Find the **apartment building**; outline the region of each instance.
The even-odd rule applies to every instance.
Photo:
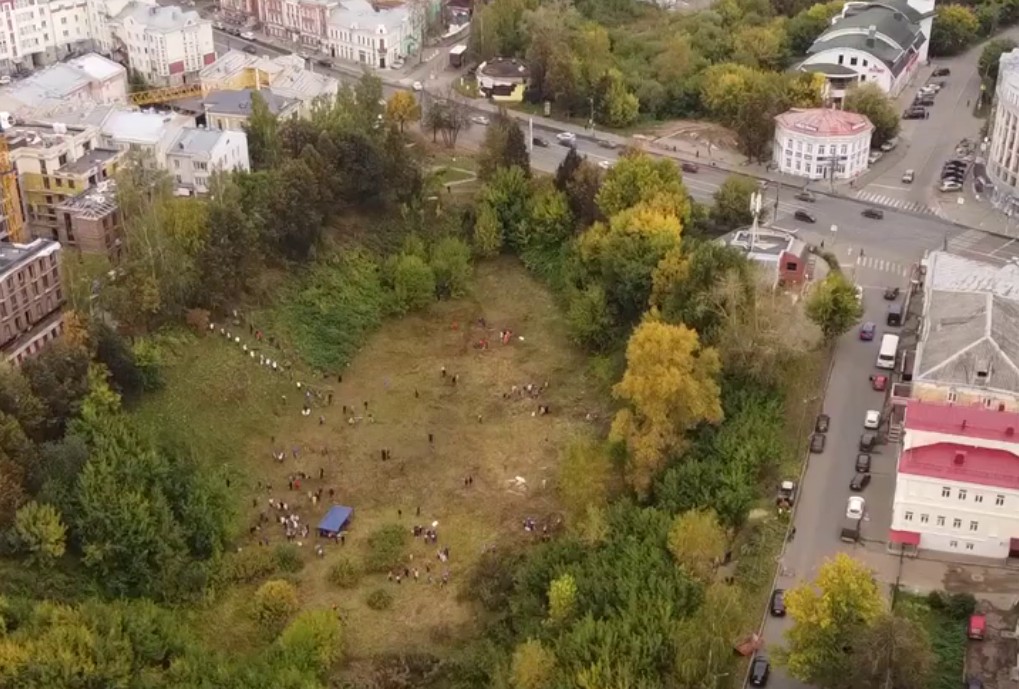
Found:
[[[264,31],[269,35],[318,49],[322,45],[326,37],[327,27],[331,11],[340,5],[339,0],[260,0],[256,6],[258,18],[263,24]]]
[[[227,131],[243,131],[252,111],[252,97],[256,90],[250,89],[235,91],[214,91],[209,93],[202,102],[207,125],[211,128]],[[265,102],[269,110],[281,120],[300,117],[301,112],[301,102],[296,99],[282,97],[269,90],[260,90],[259,94]]]
[[[128,80],[126,69],[118,63],[93,53],[45,68],[27,77],[0,88],[0,111],[7,112],[24,121],[89,109],[98,104],[127,102]]]
[[[56,208],[59,216],[58,231],[59,240],[62,245],[82,253],[106,255],[113,262],[120,258],[122,249],[123,229],[119,207],[116,200],[116,181],[111,179],[99,183],[94,187],[67,199]]]
[[[246,134],[242,131],[226,131],[197,128],[188,128],[183,130],[167,154],[167,169],[173,177],[178,193],[194,195],[208,193],[210,176],[217,171],[250,171],[250,165]]]
[[[393,67],[395,61],[404,59],[419,51],[422,44],[425,26],[424,9],[401,3],[382,4],[365,0],[345,0],[330,10],[326,43],[327,52],[333,57],[382,69]]]
[[[144,78],[147,83],[156,86],[178,85],[196,81],[202,68],[216,60],[212,21],[204,19],[195,11],[173,6],[160,6],[147,1],[130,3],[109,20],[109,29],[114,41],[125,54],[132,69]]]
[[[34,69],[46,65],[75,53],[104,49],[102,41],[98,40],[100,15],[98,11],[96,0],[38,0],[34,2],[0,2],[0,71],[10,74],[17,70]]]
[[[300,101],[301,116],[309,117],[315,103],[323,99],[334,100],[339,88],[339,82],[336,78],[315,72],[307,68],[305,59],[297,55],[284,55],[271,58],[253,55],[237,50],[230,50],[217,58],[215,62],[201,71],[201,83],[211,91],[225,91],[251,89],[269,92],[281,97]]]
[[[59,337],[63,330],[62,310],[65,300],[61,282],[60,256],[61,245],[51,240],[39,238],[27,244],[0,243],[0,348],[6,360],[18,364],[37,353],[49,343]]]

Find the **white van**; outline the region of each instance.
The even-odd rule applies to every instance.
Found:
[[[882,369],[891,370],[895,368],[896,358],[899,342],[899,336],[892,334],[885,334],[882,338],[879,352],[876,363],[876,367]]]

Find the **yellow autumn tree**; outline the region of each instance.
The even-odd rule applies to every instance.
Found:
[[[683,448],[686,432],[703,422],[718,423],[723,417],[718,380],[721,366],[718,354],[712,347],[701,347],[697,333],[683,325],[672,325],[648,318],[636,328],[629,340],[626,353],[627,367],[623,378],[613,389],[614,396],[627,404],[614,418],[611,434],[612,440],[624,442],[627,449],[626,479],[639,494],[646,495],[654,477],[663,465],[667,456]]]
[[[722,561],[727,547],[725,531],[719,523],[716,513],[712,510],[690,510],[676,516],[668,535],[668,548],[679,566],[693,578],[703,581],[710,580],[718,564]]]
[[[395,124],[399,127],[400,132],[403,132],[405,127],[408,122],[414,122],[419,120],[421,116],[421,107],[412,93],[408,91],[397,90],[390,98],[386,104],[386,116],[389,121]]]

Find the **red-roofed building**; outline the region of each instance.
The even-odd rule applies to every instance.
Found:
[[[1019,437],[1019,414],[982,407],[945,405],[911,399],[906,405],[901,452],[898,462],[890,542],[926,549],[1002,559],[1019,556]]]
[[[867,170],[873,124],[866,116],[848,111],[826,108],[793,109],[775,117],[776,123],[773,148],[773,162],[781,172],[811,179],[828,179],[834,174],[835,179],[852,179]]]

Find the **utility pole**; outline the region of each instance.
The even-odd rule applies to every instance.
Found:
[[[533,155],[534,135],[533,116],[528,117],[528,152]]]
[[[750,252],[753,252],[755,248],[759,226],[759,217],[761,212],[763,197],[760,191],[752,193],[749,200],[749,210],[752,215],[752,221],[750,243]]]

